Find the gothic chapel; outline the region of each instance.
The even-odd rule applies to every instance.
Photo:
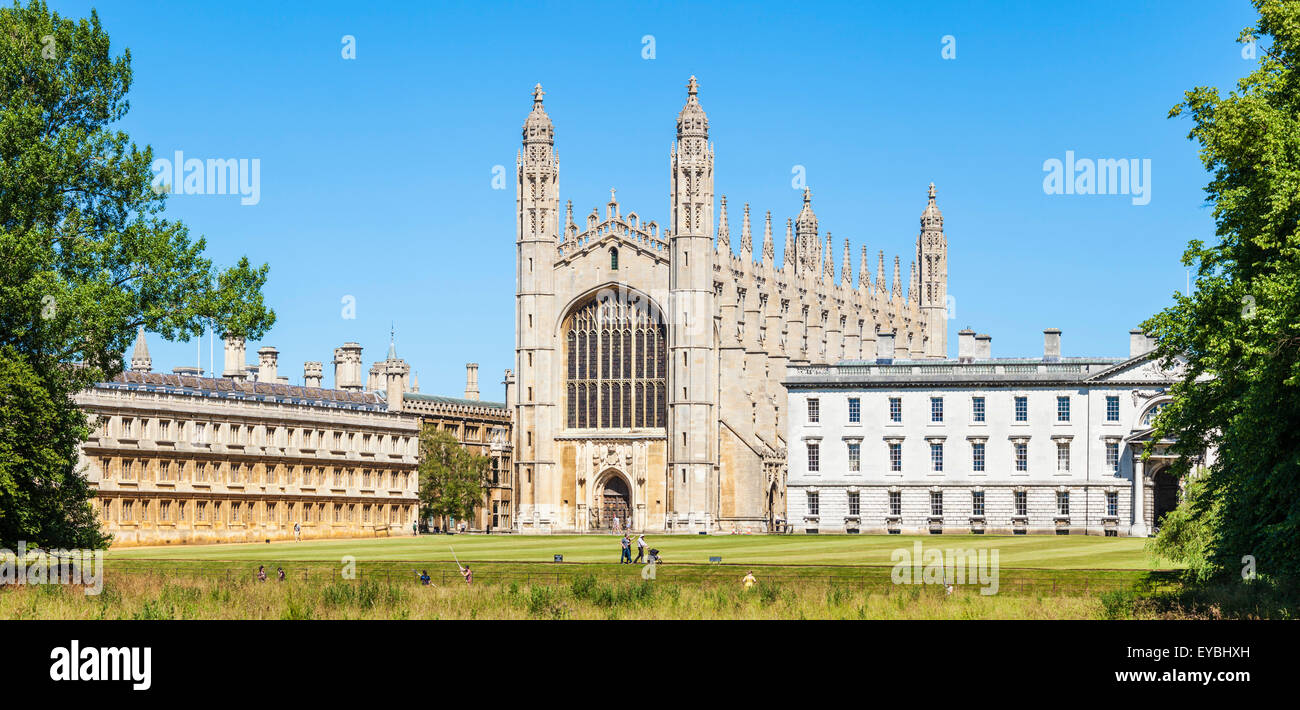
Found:
[[[762,531],[784,515],[787,396],[782,383],[788,365],[814,365],[881,356],[902,359],[943,358],[946,354],[947,244],[931,184],[904,298],[897,256],[887,285],[883,251],[872,283],[864,246],[856,286],[846,238],[837,278],[831,234],[821,235],[808,189],[796,219],[786,221],[782,264],[776,264],[771,211],[763,214],[759,249],[755,250],[749,205],[740,212],[739,255],[733,251],[726,196],[719,197],[715,226],[714,153],[695,78],[691,76],[670,156],[670,204],[666,226],[621,208],[612,190],[606,207],[575,221],[571,201],[561,208],[554,126],[544,108],[542,86],[535,87],[517,162],[517,267],[516,360],[513,388],[517,524],[522,533],[583,532],[618,528],[649,532]],[[877,333],[893,333],[892,344],[893,353],[878,353]]]

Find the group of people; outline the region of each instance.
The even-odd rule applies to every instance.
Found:
[[[621,551],[620,564],[630,564],[642,562],[645,556],[647,545],[643,535],[638,535],[635,542],[638,552],[635,562],[631,556],[632,539],[629,534],[624,534],[621,540]]]
[[[257,581],[266,582],[268,578],[268,576],[264,565],[260,565],[256,574]],[[282,567],[277,567],[277,580],[283,582],[286,578],[286,574]]]
[[[460,572],[464,578],[468,586],[472,586],[473,578],[473,574],[469,566],[468,565],[460,567]],[[417,576],[422,585],[427,586],[438,586],[431,583],[431,578],[426,569],[421,571]]]

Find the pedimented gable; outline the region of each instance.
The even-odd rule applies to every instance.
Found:
[[[1153,351],[1120,363],[1091,377],[1086,381],[1093,382],[1170,384],[1182,380],[1186,369],[1186,359],[1178,355],[1168,367],[1162,367]]]

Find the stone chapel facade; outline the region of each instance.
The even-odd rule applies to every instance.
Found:
[[[787,219],[782,264],[776,264],[770,211],[765,215],[757,251],[748,204],[741,219],[739,255],[733,252],[725,195],[714,220],[714,152],[693,76],[671,151],[669,219],[665,227],[623,209],[612,194],[602,217],[598,209],[575,222],[571,201],[561,210],[554,128],[537,85],[517,162],[517,290],[514,428],[516,527],[522,533],[581,532],[618,528],[658,532],[761,531],[784,516],[787,397],[782,381],[788,366],[828,364],[879,355],[877,333],[889,333],[895,357],[913,359],[946,357],[947,245],[931,184],[905,298],[895,256],[892,285],[886,285],[883,251],[872,283],[863,247],[857,285],[853,280],[848,239],[837,278],[830,232],[821,236],[808,189],[796,219]]]

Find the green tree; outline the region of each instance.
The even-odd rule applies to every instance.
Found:
[[[1179,439],[1175,451],[1182,455],[1176,472],[1185,475],[1196,465],[1191,458],[1210,445],[1217,445],[1218,458],[1189,489],[1170,524],[1164,526],[1154,544],[1159,552],[1187,562],[1204,578],[1228,578],[1241,571],[1243,555],[1255,556],[1260,574],[1294,578],[1300,570],[1300,357],[1300,97],[1300,2],[1276,0],[1254,0],[1260,20],[1241,34],[1244,57],[1257,56],[1257,67],[1226,96],[1210,86],[1191,89],[1169,115],[1191,117],[1190,138],[1199,143],[1201,160],[1212,176],[1206,190],[1216,224],[1217,244],[1191,240],[1182,261],[1196,270],[1196,290],[1191,296],[1175,295],[1175,303],[1143,324],[1159,341],[1157,353],[1163,361],[1186,357],[1186,376],[1172,388],[1173,400],[1156,419],[1158,434]]]
[[[483,502],[487,493],[491,462],[488,457],[465,449],[449,432],[425,425],[420,436],[419,476],[420,486],[419,495],[423,517],[433,516],[444,520],[449,516],[461,520],[468,520]]]
[[[88,503],[93,492],[77,467],[77,447],[88,431],[87,418],[73,406],[72,394],[121,372],[125,353],[138,325],[172,340],[186,341],[212,323],[225,332],[256,338],[268,331],[276,316],[261,301],[268,266],[253,268],[245,257],[233,267],[220,271],[204,256],[205,239],[191,239],[185,224],[163,218],[166,196],[151,189],[152,149],[137,147],[124,132],[110,128],[129,109],[126,95],[132,80],[129,49],[116,57],[96,14],[75,21],[51,12],[41,0],[0,10],[0,296],[0,542],[8,547],[21,540],[47,547],[104,546],[107,542]]]

